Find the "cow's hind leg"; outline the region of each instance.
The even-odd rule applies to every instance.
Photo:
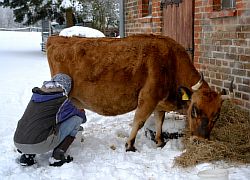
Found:
[[[162,135],[162,127],[165,116],[165,111],[159,111],[155,110],[154,113],[155,122],[156,134],[155,138],[156,144],[159,147],[164,147],[166,143],[164,141]]]
[[[145,122],[154,110],[157,104],[156,100],[150,94],[145,92],[146,91],[141,91],[139,96],[137,109],[136,110],[134,118],[133,125],[130,135],[125,146],[126,146],[126,151],[136,151],[135,147],[134,146],[136,136],[138,132],[143,126]]]

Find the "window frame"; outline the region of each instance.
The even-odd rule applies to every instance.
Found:
[[[236,7],[236,0],[228,0],[230,1],[226,0],[221,0],[221,8],[222,10],[229,9],[235,9]],[[227,5],[226,2],[229,2],[230,5],[229,6],[225,6]]]
[[[142,3],[142,12],[141,17],[147,17],[152,15],[152,0],[143,0],[141,1]]]
[[[237,14],[236,6],[237,8],[236,0],[230,0],[231,3],[229,4],[233,4],[233,6],[229,8],[227,7],[223,8],[222,5],[222,1],[224,0],[212,0],[211,3],[211,10],[209,14],[209,18],[214,18],[229,17],[236,16]]]
[[[236,0],[214,0],[212,1],[213,5],[213,10],[216,11],[227,10],[231,9],[235,9],[236,7]],[[226,5],[225,2],[225,1],[229,2],[230,5],[228,6],[224,6]]]

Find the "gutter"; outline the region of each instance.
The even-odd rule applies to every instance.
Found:
[[[124,38],[125,37],[124,28],[124,4],[123,0],[120,0],[119,3],[119,14],[120,18],[119,25],[119,32],[120,38]]]

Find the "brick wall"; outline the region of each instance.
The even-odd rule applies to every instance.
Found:
[[[162,12],[160,8],[160,1],[158,0],[152,0],[152,12],[153,13],[149,14],[150,13],[148,9],[148,0],[126,0],[124,1],[125,23],[125,36],[128,36],[134,34],[147,33],[147,34],[151,33],[156,34],[161,34],[162,24]]]
[[[250,108],[250,0],[236,0],[236,6],[234,9],[222,10],[218,5],[216,0],[196,0],[195,3],[194,40],[195,46],[194,63],[196,67],[205,73],[205,78],[213,89],[220,91],[223,88],[228,88],[231,79],[234,79],[235,89],[235,95],[236,103],[249,110]]]

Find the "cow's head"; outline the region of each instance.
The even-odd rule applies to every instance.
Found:
[[[231,87],[229,88],[230,92],[230,95],[223,95],[214,91],[209,88],[200,88],[202,85],[203,79],[203,75],[201,75],[201,79],[200,80],[196,85],[192,86],[192,89],[193,93],[191,97],[191,102],[188,109],[188,120],[191,133],[192,137],[203,138],[208,139],[215,123],[219,117],[221,107],[224,100],[232,97],[232,90],[233,82],[231,83]]]

